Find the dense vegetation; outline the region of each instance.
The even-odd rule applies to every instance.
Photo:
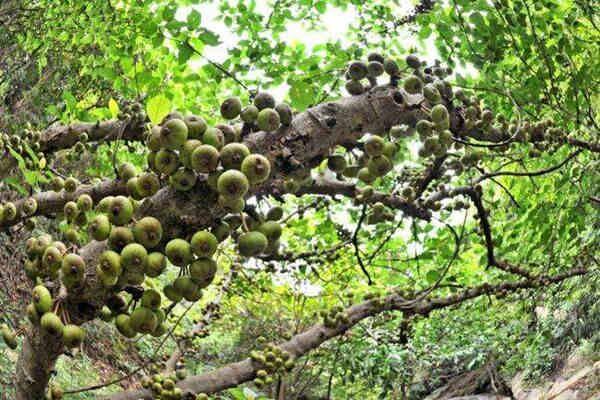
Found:
[[[485,366],[506,377],[523,370],[532,381],[550,371],[571,349],[578,348],[593,360],[600,354],[598,247],[600,240],[600,130],[599,121],[600,19],[593,1],[558,0],[420,1],[404,9],[393,1],[283,0],[251,2],[155,1],[6,0],[0,6],[1,241],[0,294],[0,398],[33,399],[240,399],[421,398],[457,374]],[[342,33],[331,27],[342,19],[350,23]]]

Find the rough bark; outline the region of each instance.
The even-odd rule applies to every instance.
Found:
[[[90,195],[95,203],[106,196],[127,194],[126,184],[118,180],[106,180],[98,184],[82,185],[73,193],[69,193],[63,190],[59,192],[47,191],[37,193],[31,196],[37,201],[37,210],[34,214],[27,216],[21,214],[22,205],[26,199],[24,198],[16,201],[15,205],[19,211],[19,215],[12,221],[1,221],[0,226],[11,226],[16,224],[31,216],[41,215],[48,216],[62,211],[66,202],[76,200],[80,195],[85,194]]]
[[[109,120],[100,122],[92,123],[79,122],[68,125],[58,125],[51,127],[44,132],[40,140],[40,150],[44,152],[50,152],[71,147],[79,141],[79,138],[82,133],[87,133],[90,141],[136,140],[142,140],[144,137],[144,125],[137,123],[128,123],[124,121],[116,120]]]
[[[336,102],[323,103],[297,115],[289,127],[282,127],[276,132],[255,132],[243,140],[253,151],[261,153],[271,160],[272,172],[270,182],[262,186],[268,191],[273,191],[277,186],[269,187],[270,184],[295,171],[305,170],[315,166],[337,145],[352,145],[367,132],[376,133],[383,133],[392,126],[401,123],[412,124],[425,115],[420,106],[424,98],[419,95],[409,95],[401,89],[387,86],[376,88],[363,95],[343,98]],[[163,189],[153,197],[144,201],[143,209],[146,214],[169,217],[166,225],[177,226],[184,224],[194,226],[206,226],[223,215],[215,211],[216,195],[209,191],[202,176],[194,190],[186,193],[177,192],[168,188]],[[60,209],[64,203],[76,197],[64,193],[45,192],[34,195],[38,201],[38,215],[52,213]],[[76,136],[72,132],[84,129],[91,129],[92,124],[82,124],[82,127],[62,127],[45,134],[47,148],[60,148],[72,142]],[[75,193],[78,195],[90,190],[99,198],[106,195],[126,193],[125,184],[116,182],[110,183],[106,182],[97,187],[86,186]],[[105,133],[104,138],[116,136],[120,121],[109,121],[98,125]],[[163,212],[166,206],[172,206],[171,213]],[[16,218],[10,225],[20,222],[22,218]],[[454,115],[453,120],[458,122],[459,116]],[[130,135],[141,134],[135,130]],[[254,188],[254,194],[262,188]]]
[[[70,148],[78,142],[81,134],[87,132],[89,141],[96,142],[106,142],[116,140],[142,140],[145,134],[144,125],[137,123],[129,123],[117,120],[109,120],[95,123],[79,122],[68,125],[56,125],[52,126],[43,132],[40,139],[40,151],[49,154],[58,150]],[[17,165],[16,160],[6,151],[0,163],[0,178],[8,177]]]
[[[37,325],[30,325],[26,330],[25,337],[16,367],[16,390],[17,400],[36,400],[44,398],[44,392],[58,357],[63,353],[64,348],[61,340],[52,337],[42,332]],[[78,288],[71,290],[67,296],[61,300],[61,305],[68,314],[70,319],[73,323],[80,324],[95,318],[97,311],[101,308],[108,293],[97,279],[92,267],[103,249],[105,249],[105,244],[100,242],[92,242],[79,252],[86,262],[87,266],[85,277],[85,284]]]
[[[509,282],[497,285],[483,285],[466,290],[458,294],[446,297],[432,299],[410,300],[403,298],[401,294],[394,293],[384,298],[382,302],[376,299],[366,301],[346,309],[344,313],[348,314],[349,322],[334,328],[327,328],[322,324],[318,324],[282,343],[279,346],[297,358],[316,348],[328,340],[342,334],[364,319],[386,311],[401,311],[405,316],[417,314],[422,315],[427,315],[433,310],[455,305],[482,295],[490,295],[537,287],[547,284],[560,282],[571,277],[585,274],[588,270],[581,268],[577,268],[565,273],[546,278],[528,279],[516,282]],[[213,371],[201,375],[190,377],[179,382],[178,386],[184,391],[195,393],[215,393],[254,379],[258,370],[263,368],[248,358],[238,362],[232,363]],[[146,390],[126,391],[105,397],[105,400],[127,400],[152,399],[151,391]]]
[[[15,386],[16,388],[16,400],[32,400],[43,399],[50,374],[54,368],[55,363],[62,350],[62,341],[53,339],[42,333],[36,327],[28,330],[24,336],[21,353],[16,366],[17,370]]]

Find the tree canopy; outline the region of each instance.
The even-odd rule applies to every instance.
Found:
[[[1,186],[0,227],[6,248],[0,271],[0,319],[4,344],[18,353],[7,392],[15,399],[105,398],[109,400],[243,398],[251,393],[269,398],[415,398],[429,390],[413,386],[416,371],[441,369],[449,359],[476,367],[497,358],[505,368],[515,368],[547,339],[543,326],[530,323],[531,306],[586,308],[598,302],[599,186],[599,121],[600,20],[594,2],[561,0],[421,1],[399,6],[397,1],[289,0],[259,1],[6,1],[0,5],[0,108]],[[99,361],[121,351],[127,358],[122,373],[75,385],[64,384],[62,362],[75,362],[95,347]]]

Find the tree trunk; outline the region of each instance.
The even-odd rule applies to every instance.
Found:
[[[63,346],[62,341],[51,337],[43,333],[36,327],[30,327],[24,337],[22,348],[17,364],[16,373],[16,400],[39,400],[44,398],[46,388],[56,362],[62,352]]]

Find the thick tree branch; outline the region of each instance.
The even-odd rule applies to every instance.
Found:
[[[87,133],[89,141],[96,141],[131,140],[143,140],[145,132],[145,128],[143,124],[137,123],[128,123],[127,121],[115,120],[102,121],[104,122],[89,123],[81,122],[68,125],[57,125],[49,128],[43,132],[40,142],[40,150],[46,153],[71,147],[77,143],[82,133]]]
[[[589,142],[569,137],[567,140],[568,143],[576,147],[582,148],[591,151],[591,152],[600,153],[600,142]]]
[[[57,213],[62,212],[64,205],[69,201],[77,200],[80,195],[87,194],[96,202],[107,196],[113,195],[127,195],[126,183],[118,180],[106,180],[97,184],[81,185],[75,192],[70,193],[63,190],[59,192],[50,191],[40,192],[32,196],[37,202],[37,210],[34,214],[26,216],[19,213],[16,218],[10,221],[4,221],[0,223],[0,227],[12,226],[32,216],[39,215],[48,216]],[[22,205],[26,199],[20,199],[14,203],[18,210],[22,210]]]
[[[94,123],[79,122],[68,125],[56,125],[49,128],[42,133],[40,140],[40,151],[49,154],[62,149],[70,148],[78,142],[82,133],[86,133],[90,142],[107,142],[117,140],[135,141],[143,140],[145,135],[145,129],[144,125],[136,122],[131,122],[116,120],[108,120]],[[7,176],[8,173],[16,167],[16,160],[6,152],[2,162],[0,164],[0,178]]]

